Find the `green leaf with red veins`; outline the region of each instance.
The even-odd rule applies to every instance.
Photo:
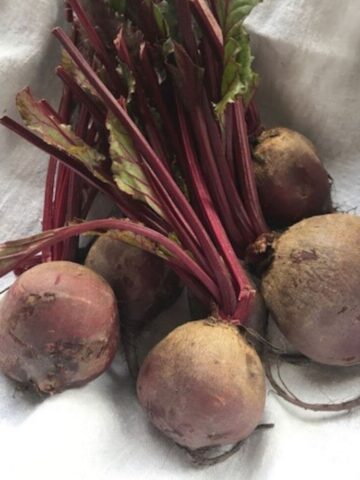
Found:
[[[215,108],[220,119],[222,118],[227,105],[242,96],[247,103],[258,81],[258,76],[252,69],[253,58],[251,52],[249,37],[243,26],[244,21],[253,8],[263,0],[216,0],[216,9],[224,39],[224,68],[221,89],[222,98]]]
[[[17,108],[23,120],[28,128],[39,136],[44,141],[48,144],[56,147],[61,151],[65,152],[88,168],[94,175],[103,180],[102,176],[98,171],[105,160],[104,156],[88,145],[79,137],[74,133],[70,125],[62,124],[56,113],[51,111],[43,102],[39,102],[34,99],[29,89],[25,89],[17,94],[16,101]]]
[[[143,202],[149,205],[155,212],[164,218],[164,215],[156,198],[156,196],[148,181],[141,165],[141,159],[134,146],[131,138],[126,130],[118,120],[110,112],[107,121],[107,128],[110,134],[109,138],[110,146],[110,154],[112,162],[112,167],[113,177],[119,189],[124,192],[130,195],[135,199]]]

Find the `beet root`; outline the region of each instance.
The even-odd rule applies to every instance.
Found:
[[[193,450],[205,447],[220,446],[236,443],[248,437],[258,425],[263,414],[265,399],[265,382],[263,369],[259,357],[234,326],[211,319],[187,323],[172,332],[152,350],[141,367],[137,384],[138,398],[153,424],[166,435],[179,444]]]
[[[119,334],[118,315],[115,297],[109,285],[99,276],[83,266],[69,262],[52,262],[39,265],[24,273],[13,284],[0,304],[0,370],[11,378],[22,383],[32,385],[37,391],[48,394],[54,394],[69,388],[83,385],[101,374],[109,365],[113,359],[118,348]]]
[[[276,240],[273,245],[274,253],[273,260],[262,281],[262,291],[267,305],[281,331],[297,350],[313,360],[324,364],[344,366],[360,363],[360,253],[359,249],[360,233],[360,218],[349,214],[340,213],[309,218],[293,226]]]
[[[170,306],[180,294],[180,283],[178,278],[169,268],[165,261],[147,252],[112,238],[110,234],[99,237],[90,250],[86,259],[85,265],[103,277],[112,287],[118,302],[122,326],[134,330],[143,325],[148,319],[152,319],[164,309]]]
[[[274,128],[261,133],[253,152],[255,176],[261,205],[267,222],[274,227],[286,227],[306,218],[317,215],[329,213],[332,209],[331,192],[331,179],[319,159],[312,143],[300,134],[285,128]]]

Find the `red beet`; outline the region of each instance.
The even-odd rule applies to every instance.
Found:
[[[115,297],[109,285],[99,276],[85,267],[69,262],[52,262],[39,265],[21,275],[11,287],[0,305],[0,368],[6,375],[19,382],[32,385],[41,393],[54,394],[69,388],[85,384],[99,375],[109,366],[117,350],[119,338],[118,316]]]
[[[139,400],[154,425],[177,443],[191,449],[232,444],[243,440],[251,434],[260,422],[263,413],[266,393],[264,375],[260,360],[255,351],[239,333],[234,326],[210,319],[188,323],[176,329],[171,333],[151,351],[143,364],[138,377],[137,388]]]
[[[332,214],[307,219],[293,226],[273,243],[274,254],[273,260],[262,281],[262,291],[267,305],[280,329],[285,336],[301,353],[318,362],[331,365],[352,365],[360,363],[360,256],[359,252],[360,230],[360,218],[349,214]]]
[[[299,133],[285,128],[274,128],[261,133],[253,152],[254,166],[257,186],[261,204],[265,217],[269,224],[275,227],[285,227],[293,224],[305,218],[330,212],[332,208],[331,195],[331,182],[328,174],[319,159],[312,143]]]
[[[86,258],[85,265],[103,277],[111,285],[118,301],[122,325],[131,325],[132,329],[136,329],[148,320],[159,314],[161,310],[171,305],[179,295],[180,289],[178,277],[170,270],[166,262],[158,257],[138,248],[126,244],[107,235],[102,235],[93,245]]]

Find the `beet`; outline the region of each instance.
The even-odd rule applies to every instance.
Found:
[[[263,369],[259,358],[254,349],[247,343],[234,326],[210,318],[202,321],[191,322],[177,328],[152,350],[143,364],[138,377],[137,388],[139,400],[153,424],[165,434],[179,444],[193,450],[206,447],[227,445],[241,441],[250,435],[258,425],[263,414],[265,399],[265,382]]]
[[[318,157],[312,143],[302,135],[294,131],[284,128],[274,128],[264,131],[258,138],[257,143],[253,151],[253,160],[258,191],[264,215],[269,225],[280,228],[288,226],[308,217],[328,213],[332,210],[331,191],[331,179]]]
[[[34,386],[37,391],[48,394],[54,394],[69,388],[84,385],[105,371],[113,359],[118,348],[119,334],[118,316],[115,297],[109,285],[99,276],[85,267],[69,262],[52,262],[39,265],[22,274],[11,287],[0,304],[0,370],[15,381]]]
[[[330,365],[352,365],[360,363],[360,254],[359,250],[360,232],[360,218],[349,214],[336,213],[307,219],[293,226],[273,243],[274,255],[273,260],[262,281],[262,291],[267,305],[281,331],[297,350],[315,361]]]
[[[103,277],[112,287],[118,302],[122,326],[129,325],[133,331],[142,326],[147,320],[153,318],[175,301],[181,291],[178,277],[170,270],[166,262],[158,257],[138,248],[134,247],[112,238],[108,235],[102,235],[92,246],[86,258],[85,265]]]

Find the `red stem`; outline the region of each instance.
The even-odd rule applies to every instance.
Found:
[[[113,230],[126,231],[145,237],[150,240],[159,244],[169,252],[171,256],[168,261],[193,276],[203,285],[218,304],[220,299],[218,287],[213,281],[199,266],[179,245],[161,234],[140,224],[135,223],[128,220],[108,219],[104,219],[85,222],[75,225],[60,228],[52,231],[46,232],[47,236],[43,241],[38,240],[35,246],[28,247],[25,252],[1,257],[0,260],[4,261],[14,259],[14,263],[3,268],[0,272],[2,276],[12,271],[19,265],[51,245],[88,232]],[[6,249],[7,246],[15,242],[12,242],[1,245]]]
[[[216,239],[219,241],[219,247],[230,271],[234,278],[238,294],[241,295],[241,290],[247,291],[252,290],[251,284],[234,251],[231,245],[218,215],[215,209],[204,180],[197,160],[191,145],[192,144],[186,121],[185,115],[179,102],[177,102],[178,108],[178,114],[181,128],[180,128],[189,171],[191,175],[193,183],[196,187],[196,191],[199,203]]]
[[[208,37],[214,46],[216,50],[222,59],[224,42],[223,39],[223,33],[206,0],[189,0],[194,14],[202,28],[208,35]]]
[[[232,178],[236,181],[236,174],[234,154],[233,147],[233,137],[234,131],[233,125],[234,119],[233,114],[233,110],[230,105],[226,108],[225,115],[225,126],[224,130],[225,134],[224,142],[225,144],[226,158],[231,174]]]
[[[208,39],[204,37],[200,46],[202,53],[202,58],[204,63],[205,71],[204,83],[207,90],[209,99],[216,104],[220,98],[221,83],[220,78],[220,63],[214,59],[213,51],[209,43]]]
[[[122,80],[116,70],[116,60],[109,55],[105,46],[102,40],[98,34],[95,28],[92,24],[86,12],[78,0],[68,0],[69,4],[78,18],[92,45],[97,55],[106,68],[109,78],[109,82],[113,91],[118,95],[124,92],[122,88]]]
[[[235,127],[234,137],[240,137],[233,140],[241,144],[237,146],[236,152],[241,154],[238,162],[241,172],[241,183],[243,191],[243,197],[246,209],[257,235],[267,232],[268,228],[265,222],[262,212],[257,192],[253,170],[247,129],[243,101],[241,99],[236,101],[234,107],[235,116],[234,129]],[[190,0],[198,16],[198,20],[202,19],[202,26],[204,31],[208,33],[208,38],[212,40],[217,54],[222,58],[224,53],[224,38],[219,23],[211,11],[208,4],[205,0]],[[215,9],[213,3],[211,8]]]
[[[53,107],[45,100],[43,99],[39,101],[39,103],[41,106],[42,111],[49,117],[54,117],[56,122],[60,122],[64,119],[62,119],[60,114],[53,109]],[[30,93],[30,89],[27,88],[26,90],[29,94]]]
[[[221,217],[227,232],[232,242],[237,245],[241,244],[242,240],[239,231],[232,214],[232,209],[229,204],[217,165],[213,153],[212,148],[208,134],[204,117],[203,110],[199,105],[195,105],[191,113],[192,119],[192,125],[195,132],[198,145],[198,149],[201,154],[201,162],[202,168],[205,173],[207,180],[207,184],[216,207]]]
[[[44,201],[43,214],[43,230],[47,230],[59,226],[54,224],[54,216],[57,206],[57,188],[54,192],[55,184],[55,177],[58,170],[59,172],[59,166],[57,161],[53,156],[49,160],[48,172],[46,180]],[[58,116],[63,122],[67,123],[70,119],[71,111],[72,97],[69,89],[64,88],[63,94],[60,103]],[[47,251],[43,251],[43,261],[51,261],[57,254],[58,250],[56,247]]]
[[[86,77],[110,111],[114,114],[125,127],[133,140],[135,147],[149,164],[152,169],[156,172],[158,177],[181,210],[184,216],[192,226],[195,233],[212,268],[221,292],[221,304],[226,312],[231,312],[234,307],[234,293],[231,284],[229,285],[226,269],[207,233],[184,195],[181,191],[169,172],[152,149],[136,125],[107,88],[98,77],[67,35],[59,28],[55,28],[54,33],[82,72]]]
[[[83,180],[74,172],[70,170],[68,178],[68,193],[66,201],[65,220],[63,224],[58,226],[62,226],[68,223],[69,221],[80,217],[81,211],[81,191],[83,187]],[[86,140],[86,135],[90,119],[90,115],[85,105],[81,105],[75,133],[82,139]],[[73,260],[75,257],[77,249],[77,242],[73,240],[64,242],[62,260]]]
[[[65,17],[67,22],[72,23],[73,21],[73,13],[71,8],[68,2],[66,0],[65,5]]]
[[[192,27],[192,21],[189,0],[175,0],[176,7],[178,20],[179,29],[181,33],[182,38],[185,49],[195,63],[198,56],[198,51],[196,41]]]
[[[262,126],[260,115],[256,105],[254,99],[252,99],[248,106],[248,108],[246,114],[248,129],[249,135],[251,139],[260,135],[264,129],[263,124]]]
[[[238,100],[233,104],[234,114],[234,133],[235,151],[241,155],[241,161],[237,162],[239,170],[244,202],[248,213],[254,226],[256,235],[258,236],[269,231],[263,216],[258,195],[252,163],[252,159],[249,142],[243,102],[242,100]]]
[[[205,95],[204,96],[203,104],[204,114],[208,129],[209,137],[214,152],[216,152],[215,158],[218,166],[219,172],[229,203],[232,207],[232,212],[238,223],[238,229],[245,241],[245,246],[255,240],[252,230],[252,226],[242,200],[237,190],[235,183],[235,177],[233,177],[226,157],[224,144],[221,137],[218,123],[215,120],[211,108]],[[239,246],[244,248],[244,243]]]
[[[49,160],[49,162],[46,179],[44,199],[43,216],[42,226],[43,230],[48,230],[54,228],[53,223],[53,195],[55,182],[55,178],[57,162],[55,158],[51,157]],[[42,256],[43,254],[43,262],[51,261],[52,256],[52,252],[50,248],[50,250],[44,250]]]
[[[183,174],[186,180],[186,168],[184,168],[183,157],[183,150],[179,141],[179,138],[174,120],[169,111],[168,105],[165,103],[163,94],[160,87],[157,76],[150,57],[148,44],[144,43],[140,49],[140,60],[144,77],[147,80],[144,86],[155,106],[162,120],[162,126],[166,135],[169,140],[169,144],[174,152]]]
[[[151,174],[151,182],[157,195],[161,200],[162,208],[165,209],[165,213],[168,217],[169,221],[184,247],[192,253],[194,257],[208,274],[210,269],[206,263],[206,259],[200,248],[194,233],[170,196],[160,182],[159,183],[154,172],[149,171]]]
[[[135,66],[128,49],[123,29],[121,29],[116,41],[116,46],[119,56],[133,74],[136,82],[136,89],[134,94],[137,102],[139,112],[142,117],[142,123],[145,127],[150,145],[168,169],[166,147],[164,143],[164,138],[160,134],[155,124],[154,119],[149,107],[145,93],[144,84],[147,79],[144,79]]]

